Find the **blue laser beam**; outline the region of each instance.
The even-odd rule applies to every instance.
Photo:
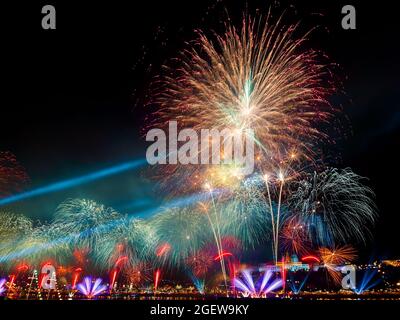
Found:
[[[138,168],[146,163],[146,159],[141,159],[128,162],[124,163],[108,168],[84,175],[84,176],[73,178],[58,182],[42,187],[11,196],[6,198],[0,199],[0,206],[8,205],[15,202],[38,196],[49,193],[51,193],[66,189],[97,180],[103,178],[130,170]]]

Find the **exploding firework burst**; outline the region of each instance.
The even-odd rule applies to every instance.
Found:
[[[339,247],[335,247],[331,249],[329,248],[321,248],[320,247],[319,252],[322,262],[326,265],[341,265],[347,262],[351,262],[355,260],[357,257],[356,250],[350,246],[346,245],[345,246]]]
[[[140,262],[149,260],[152,256],[151,253],[153,252],[157,242],[152,226],[142,220],[138,220],[125,217],[112,231],[105,233],[103,237],[98,241],[98,245],[93,249],[98,267],[111,269],[121,257],[125,257],[126,261],[122,264],[122,269],[130,268],[136,265]]]
[[[373,288],[377,285],[382,281],[382,279],[377,277],[378,271],[379,270],[373,269],[374,270],[368,269],[370,270],[365,270],[363,275],[361,281],[359,281],[355,289],[354,287],[354,292],[359,295],[359,294],[363,294],[364,292],[369,290]]]
[[[161,263],[173,266],[180,266],[187,258],[200,249],[205,240],[210,237],[207,226],[207,221],[205,217],[191,207],[186,207],[184,208],[176,208],[168,209],[155,216],[150,223],[155,228],[155,233],[158,239],[158,244],[169,244],[169,250],[165,254],[159,255],[158,259]]]
[[[203,295],[205,292],[205,283],[204,279],[199,279],[194,276],[191,276],[191,278],[195,287],[198,292],[198,293]]]
[[[169,120],[177,120],[179,125],[185,128],[192,128],[198,131],[205,128],[229,129],[233,132],[246,132],[249,128],[255,131],[254,139],[259,148],[260,166],[269,168],[271,164],[279,163],[295,151],[302,157],[312,161],[317,139],[325,136],[315,124],[326,121],[334,112],[327,98],[334,90],[332,75],[327,64],[322,62],[323,58],[317,51],[306,49],[305,44],[309,33],[299,36],[298,24],[286,26],[281,18],[274,22],[269,14],[266,18],[253,19],[245,16],[239,29],[228,23],[224,34],[211,37],[200,31],[194,46],[185,50],[180,57],[180,65],[169,68],[166,76],[161,81],[161,89],[152,101],[158,108],[151,127],[163,128]],[[172,177],[189,181],[196,175],[202,176],[201,172],[194,173],[205,166],[189,166],[169,165],[163,175],[168,179]],[[186,186],[184,191],[188,191],[188,185],[181,184]]]
[[[241,182],[241,186],[235,189],[227,200],[220,201],[217,206],[221,212],[222,222],[221,222],[223,234],[231,235],[240,240],[244,248],[253,248],[268,237],[269,231],[268,227],[270,222],[269,211],[269,205],[266,201],[261,184],[263,184],[263,180],[256,177],[251,178],[245,179]]]
[[[16,157],[12,153],[8,152],[0,152],[0,199],[11,195],[16,192],[20,192],[29,181],[29,178],[24,168],[17,162]]]
[[[0,243],[3,244],[12,241],[17,240],[24,236],[28,234],[32,231],[33,227],[32,221],[28,218],[22,215],[11,213],[12,212],[0,211]]]

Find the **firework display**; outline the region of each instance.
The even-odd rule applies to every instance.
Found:
[[[6,281],[5,279],[1,279],[0,282],[0,295],[2,295],[6,290],[5,285]]]
[[[347,168],[343,170],[329,168],[318,174],[314,172],[310,177],[300,182],[297,190],[291,196],[290,202],[294,205],[294,211],[298,211],[299,219],[303,221],[305,228],[308,228],[308,233],[315,242],[322,244],[340,241],[345,242],[350,239],[363,241],[368,232],[368,225],[372,225],[375,220],[376,214],[372,190],[362,184],[362,178]]]
[[[335,120],[342,111],[333,96],[340,93],[341,82],[336,74],[334,63],[310,41],[314,30],[297,23],[286,22],[286,14],[276,15],[271,8],[264,13],[244,14],[239,24],[230,19],[223,22],[223,31],[196,30],[195,39],[165,64],[150,86],[152,90],[141,111],[147,115],[141,130],[161,129],[167,131],[169,121],[176,121],[178,129],[230,131],[234,137],[222,138],[218,157],[223,160],[235,153],[225,142],[238,136],[250,138],[255,145],[253,173],[243,174],[237,162],[213,164],[211,160],[216,154],[207,154],[206,164],[182,163],[176,161],[176,154],[168,153],[169,161],[145,167],[132,184],[115,187],[119,184],[87,185],[91,192],[83,193],[80,189],[64,195],[66,189],[105,178],[118,179],[123,172],[141,167],[144,161],[138,160],[44,187],[25,191],[29,177],[10,152],[0,152],[0,221],[0,295],[6,299],[43,300],[161,299],[190,298],[316,299],[340,295],[354,299],[378,295],[383,283],[390,298],[399,299],[400,291],[383,271],[389,265],[378,261],[358,266],[359,252],[372,240],[378,216],[375,194],[367,178],[325,156],[325,152],[336,138],[329,135]],[[40,204],[49,192],[57,193],[57,202],[49,219],[39,219],[35,211],[30,215],[19,214],[31,196]],[[154,195],[132,200],[146,183],[151,184]],[[132,188],[128,201],[119,199],[119,188]],[[95,194],[110,193],[108,202]],[[197,149],[196,159],[204,158],[202,151]],[[188,141],[176,138],[179,147]],[[351,272],[361,280],[355,284]],[[205,142],[212,149],[212,138]]]
[[[237,289],[241,291],[244,296],[249,296],[256,297],[265,296],[270,293],[282,286],[282,279],[277,279],[270,284],[268,284],[272,276],[272,272],[269,270],[265,272],[260,281],[257,282],[257,288],[249,270],[244,270],[242,273],[243,280],[240,280],[240,278],[235,278],[234,282]]]
[[[4,198],[16,192],[22,191],[25,186],[28,182],[29,178],[25,170],[18,162],[13,154],[9,152],[5,152],[1,151],[0,154],[0,198]]]

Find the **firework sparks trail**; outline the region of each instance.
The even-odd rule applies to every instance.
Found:
[[[290,288],[295,295],[299,294],[303,288],[309,277],[312,271],[312,269],[310,269],[307,273],[305,277],[300,281],[298,286],[296,286],[296,282],[291,273],[290,275]]]
[[[160,212],[149,221],[149,224],[153,230],[157,245],[152,252],[156,254],[156,259],[155,263],[167,267],[174,267],[181,266],[191,256],[199,250],[207,237],[204,226],[207,222],[203,214],[195,211],[193,207],[190,206],[182,208],[169,208]]]
[[[356,250],[350,246],[346,245],[341,247],[335,247],[331,249],[329,248],[320,248],[319,253],[322,262],[328,273],[336,283],[340,283],[342,279],[341,271],[336,267],[353,261],[357,258]]]
[[[230,235],[239,238],[244,247],[251,247],[268,232],[264,227],[270,222],[272,234],[273,259],[278,263],[280,242],[286,247],[290,241],[291,249],[297,253],[305,253],[303,246],[307,242],[332,248],[320,248],[319,253],[326,268],[335,277],[336,265],[353,260],[355,255],[351,248],[333,246],[354,238],[364,241],[368,226],[376,217],[371,190],[361,184],[361,178],[349,169],[331,169],[309,175],[299,172],[300,163],[314,163],[320,138],[327,138],[317,124],[328,121],[335,111],[328,101],[328,96],[335,90],[329,66],[320,62],[320,53],[303,48],[309,34],[297,37],[298,25],[285,26],[280,18],[274,24],[268,14],[267,19],[252,19],[246,16],[240,29],[227,24],[225,34],[212,38],[199,31],[195,46],[184,51],[180,60],[183,64],[161,81],[162,89],[152,102],[159,107],[154,122],[148,125],[160,127],[175,117],[181,126],[200,130],[204,128],[229,129],[236,133],[242,133],[249,129],[255,131],[254,140],[259,149],[256,174],[249,178],[238,175],[236,165],[204,166],[166,165],[161,181],[184,194],[196,190],[195,195],[179,201],[182,205],[171,206],[147,220],[132,219],[93,201],[84,199],[69,199],[58,207],[53,223],[34,228],[28,219],[9,213],[0,212],[0,262],[11,265],[26,254],[30,263],[36,264],[49,256],[56,261],[70,258],[72,249],[86,250],[99,266],[112,269],[110,292],[119,271],[142,279],[140,264],[153,259],[155,265],[154,288],[156,292],[160,279],[159,264],[179,267],[182,262],[188,263],[196,274],[205,274],[212,263],[213,255],[194,261],[202,255],[201,248],[213,238],[217,249],[217,255],[227,291],[226,250],[224,235]],[[0,206],[37,195],[58,190],[137,167],[144,161],[140,160],[17,195],[0,200]],[[261,296],[285,284],[285,268],[283,259],[282,278],[267,286],[272,276],[269,271],[265,272],[259,283],[254,284],[250,271],[244,271],[240,278],[234,278],[234,284],[246,295]],[[90,299],[102,287],[101,282],[86,278],[79,288]],[[199,186],[204,186],[209,196],[199,205],[207,215],[203,215],[190,205],[196,202]],[[3,194],[4,177],[9,177],[0,153],[0,199]],[[264,177],[263,187],[249,182],[254,176]],[[289,182],[305,175],[306,179],[296,182],[297,190],[289,186]],[[292,226],[304,226],[304,232],[293,234]],[[292,214],[289,220],[285,221],[286,202]],[[74,288],[78,280],[77,272],[72,282]],[[208,221],[210,228],[204,228]]]
[[[45,194],[51,193],[80,185],[86,183],[98,180],[105,177],[137,168],[142,166],[147,162],[143,159],[139,159],[131,162],[120,164],[116,166],[98,171],[87,175],[58,182],[42,187],[21,193],[14,195],[9,196],[0,200],[0,206],[6,205],[22,200]]]
[[[312,263],[310,262],[316,263],[320,263],[320,259],[319,258],[315,256],[309,255],[310,256],[305,256],[301,258],[302,263],[303,262],[307,262]]]
[[[29,178],[25,170],[18,162],[13,154],[9,152],[0,152],[0,205],[2,200],[3,199],[10,196],[16,192],[21,192],[26,185],[29,181]]]
[[[98,278],[94,280],[90,277],[85,277],[82,283],[81,283],[77,285],[78,291],[84,295],[89,299],[93,299],[94,298],[101,293],[105,291],[107,286],[102,284],[102,279]]]
[[[158,268],[158,270],[156,270],[154,277],[154,294],[157,291],[160,280],[161,272]]]
[[[12,274],[14,275],[10,275],[9,285],[8,290],[7,296],[11,294],[14,289],[15,279],[16,281],[16,275]]]
[[[236,270],[239,263],[236,258],[232,253],[227,251],[223,251],[221,254],[215,257],[214,256],[214,261],[217,261],[223,259],[227,259],[227,264],[229,272],[229,277],[230,277],[233,290],[234,292],[235,290],[235,283],[233,280],[235,279],[236,275]]]
[[[99,268],[116,269],[119,271],[130,268],[141,261],[146,261],[150,259],[150,253],[154,252],[157,243],[154,234],[154,227],[149,225],[149,223],[143,220],[126,217],[123,217],[113,231],[103,234],[98,246],[93,250],[96,262]]]
[[[295,151],[305,160],[313,160],[318,139],[327,136],[314,124],[327,121],[336,112],[327,99],[336,89],[329,64],[321,62],[326,58],[317,51],[303,48],[309,34],[299,35],[298,24],[285,26],[281,15],[277,22],[272,20],[270,12],[266,18],[252,19],[246,15],[239,29],[227,23],[225,34],[208,37],[200,30],[195,45],[183,51],[179,58],[180,66],[166,67],[167,73],[158,83],[160,87],[150,103],[158,107],[154,117],[155,121],[149,123],[148,127],[163,128],[170,119],[178,120],[180,126],[197,130],[214,128],[220,130],[229,129],[233,132],[243,133],[250,129],[255,133],[254,139],[260,150],[259,158],[265,159],[259,163],[265,169],[270,169]],[[209,168],[202,166],[190,166],[169,165],[163,166],[165,179],[192,181],[194,176],[200,179]],[[180,184],[185,186],[184,193],[190,190],[186,184]],[[182,191],[178,184],[172,184]]]
[[[283,226],[280,236],[283,250],[286,252],[294,253],[298,255],[305,255],[310,251],[307,231],[303,224],[295,219],[288,219]]]
[[[213,256],[213,252],[206,247],[202,248],[189,257],[188,256],[187,264],[191,269],[191,271],[195,277],[204,277],[212,266],[215,260]]]
[[[30,278],[31,282],[30,280],[28,290],[26,297],[26,300],[29,300],[30,293],[32,288],[33,281],[36,279],[37,275],[37,270],[34,270],[31,277]]]
[[[329,168],[321,172],[307,175],[306,179],[298,182],[298,190],[292,193],[288,201],[291,205],[294,212],[293,218],[302,223],[307,229],[313,243],[322,246],[326,245],[330,246],[336,243],[345,243],[349,240],[357,240],[365,243],[366,234],[370,234],[370,227],[376,219],[376,209],[373,199],[374,195],[373,191],[362,183],[363,178],[356,174],[349,168],[343,169]]]
[[[126,277],[130,284],[130,289],[134,286],[138,287],[142,284],[146,282],[150,282],[152,280],[153,276],[152,271],[153,269],[151,265],[145,262],[138,262],[138,263],[125,270],[124,273]]]
[[[276,262],[278,259],[279,237],[280,223],[281,204],[282,198],[282,192],[284,183],[284,179],[282,173],[280,173],[280,178],[279,176],[280,182],[279,192],[278,201],[278,205],[276,218],[276,222],[275,231],[276,231],[275,236],[275,242],[274,240],[275,248],[275,256]]]
[[[55,215],[55,223],[59,223],[65,234],[77,235],[77,238],[72,242],[87,248],[96,248],[97,243],[101,240],[102,234],[101,227],[112,221],[121,220],[122,216],[113,209],[97,203],[95,201],[84,199],[69,199],[58,206]],[[91,230],[86,234],[82,235],[86,230]]]
[[[226,290],[228,296],[228,289],[227,274],[225,265],[225,261],[223,257],[222,255],[224,251],[223,252],[223,248],[221,236],[221,212],[217,209],[215,199],[214,199],[212,187],[211,186],[207,188],[210,190],[212,206],[213,206],[215,219],[217,244],[219,256],[221,256],[222,258],[219,259],[221,266],[223,276]]]
[[[73,248],[73,256],[81,260],[77,263],[82,266],[88,261],[87,256],[92,247],[88,244],[103,240],[104,244],[114,243],[122,240],[114,230],[128,232],[128,239],[133,239],[133,243],[142,237],[135,237],[137,229],[148,235],[144,240],[145,244],[137,246],[144,254],[151,251],[155,242],[153,229],[150,223],[143,223],[140,228],[126,228],[130,223],[135,224],[142,221],[121,216],[112,209],[90,200],[80,199],[73,199],[65,202],[59,206],[60,213],[51,225],[44,225],[32,231],[32,222],[27,218],[9,213],[0,212],[3,219],[0,220],[0,237],[4,235],[10,240],[16,235],[21,235],[16,239],[17,245],[0,245],[0,263],[6,263],[11,267],[13,261],[22,258],[31,258],[35,261],[41,261],[48,256],[57,256],[61,248],[62,254],[61,258],[67,257],[68,251]],[[115,247],[97,245],[96,249],[103,248],[95,254],[98,261],[110,258],[110,250],[113,251]],[[180,206],[204,198],[199,196],[172,203]],[[151,216],[161,211],[160,207],[151,210]],[[68,215],[68,224],[63,224],[63,214]],[[13,237],[6,236],[14,228],[19,229],[12,233]],[[107,212],[116,213],[114,218],[109,216]],[[68,204],[66,213],[64,209],[64,204]],[[167,207],[171,207],[171,203],[167,203]],[[107,236],[112,241],[106,241]],[[21,234],[22,229],[27,231]],[[69,210],[73,207],[77,210]],[[85,216],[85,210],[89,212]],[[6,240],[1,243],[6,244]]]
[[[124,266],[129,263],[129,259],[128,256],[124,255],[126,256],[120,256],[116,261],[113,270],[111,271],[110,278],[110,285],[109,287],[110,293],[113,291],[115,283],[116,283],[117,277],[119,273]],[[122,245],[120,245],[121,248],[125,247]]]

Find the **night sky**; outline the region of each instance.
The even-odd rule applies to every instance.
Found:
[[[392,1],[381,1],[369,4],[359,1],[210,1],[147,1],[143,3],[115,1],[106,3],[73,1],[35,1],[2,5],[1,29],[2,33],[0,150],[13,152],[31,177],[30,189],[144,157],[146,145],[140,135],[145,113],[143,106],[151,79],[159,73],[161,65],[171,59],[184,47],[184,42],[195,39],[194,28],[221,31],[226,8],[233,21],[239,21],[244,8],[253,14],[257,8],[266,12],[271,3],[280,12],[286,8],[290,19],[301,19],[305,29],[319,24],[311,40],[313,46],[326,52],[332,60],[339,64],[344,93],[332,98],[333,104],[342,105],[344,116],[342,136],[332,148],[340,157],[337,166],[342,167],[350,166],[356,173],[369,178],[368,184],[376,193],[380,218],[374,231],[374,239],[363,252],[376,257],[400,257],[398,242],[400,216],[398,202],[400,117],[399,82],[400,69],[399,18]],[[11,209],[29,215],[34,219],[49,220],[58,203],[70,197],[87,197],[134,214],[141,205],[128,203],[141,199],[145,203],[159,200],[151,183],[144,181],[141,171],[131,171],[89,184],[14,204]],[[54,4],[57,11],[57,30],[41,30],[41,9],[44,4]],[[353,4],[357,11],[357,30],[342,30],[341,25],[341,7],[346,4]]]

